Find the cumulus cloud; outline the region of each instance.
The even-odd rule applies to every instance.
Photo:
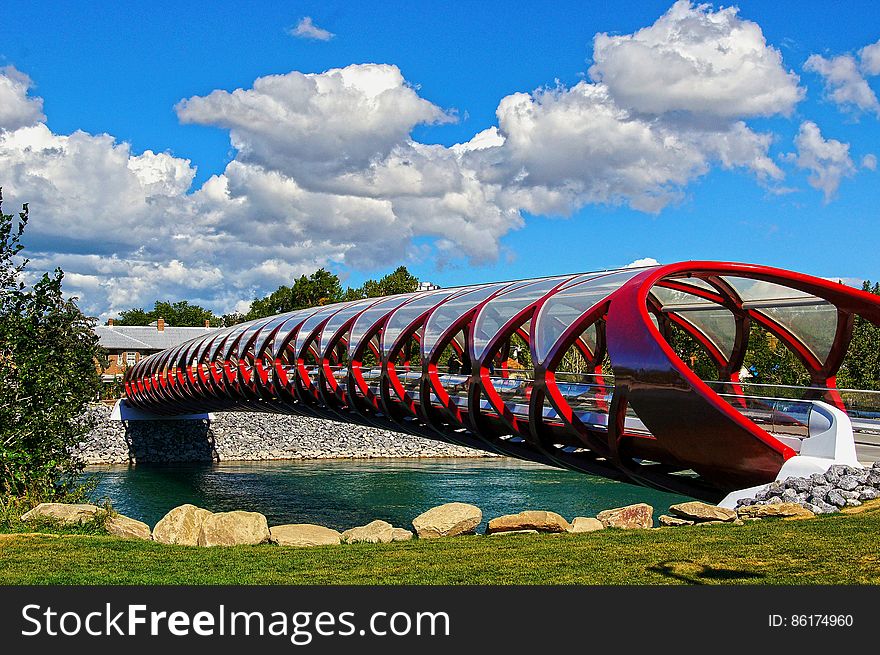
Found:
[[[660,265],[659,261],[655,259],[650,257],[641,258],[627,264],[624,268],[639,268],[643,267],[656,266]]]
[[[878,41],[863,48],[859,51],[861,69],[865,75],[872,76],[880,75],[880,39]]]
[[[712,128],[685,123],[663,116],[637,116],[619,106],[605,85],[582,82],[570,88],[561,87],[511,95],[502,100],[497,110],[500,132],[505,138],[503,145],[466,153],[466,160],[476,164],[483,180],[502,185],[504,199],[512,205],[533,213],[569,214],[587,203],[627,204],[637,209],[654,212],[679,199],[683,186],[708,171],[714,162],[726,168],[742,167],[750,170],[763,179],[781,179],[782,173],[767,155],[771,137],[753,132],[742,121],[724,122]]]
[[[785,68],[778,51],[767,44],[759,26],[730,10],[678,2],[651,26],[627,36],[596,36],[590,77],[570,87],[561,85],[509,95],[498,102],[497,124],[452,147],[417,142],[412,135],[416,126],[453,122],[455,115],[420,96],[395,65],[363,63],[316,73],[293,72],[257,78],[249,88],[221,90],[181,100],[175,108],[181,122],[227,129],[235,154],[224,170],[193,190],[194,165],[172,153],[136,152],[107,134],[54,134],[43,122],[40,99],[28,97],[29,80],[17,72],[0,73],[0,95],[8,88],[19,107],[0,136],[0,168],[8,201],[30,201],[34,218],[30,232],[35,265],[64,267],[70,287],[92,312],[104,315],[161,298],[186,298],[223,312],[319,267],[377,268],[406,260],[414,252],[422,259],[468,258],[473,264],[499,258],[503,236],[523,225],[526,213],[567,215],[590,203],[623,204],[652,213],[682,199],[689,183],[716,167],[743,171],[769,186],[784,178],[769,152],[774,135],[753,130],[746,121],[757,116],[788,115],[803,95],[797,76]],[[820,138],[806,137],[795,159],[830,196],[848,170],[832,153],[835,141]]]
[[[41,98],[29,96],[28,92],[33,83],[29,77],[12,66],[0,67],[0,130],[12,130],[33,125],[45,119],[42,109],[43,102]]]
[[[314,23],[311,17],[305,16],[288,32],[293,36],[299,38],[326,41],[332,39],[335,35],[327,30],[319,27]]]
[[[875,94],[862,74],[854,57],[850,55],[841,55],[828,59],[820,55],[813,54],[809,57],[804,66],[805,70],[818,73],[823,79],[827,97],[840,107],[846,110],[858,110],[875,113],[880,117],[880,104]]]
[[[629,35],[613,36],[598,34],[594,41],[594,63],[589,72],[593,80],[604,83],[619,105],[636,112],[654,115],[680,111],[696,115],[729,119],[753,116],[788,115],[804,95],[797,75],[784,67],[779,49],[768,46],[759,24],[739,18],[737,8],[731,7],[712,12],[709,5],[694,6],[687,0],[679,0],[654,24]]]
[[[94,238],[99,236],[108,244],[142,244],[152,242],[167,236],[171,225],[161,216],[189,187],[195,172],[189,161],[148,151],[139,156],[132,156],[128,144],[118,143],[109,135],[92,135],[79,131],[69,135],[54,135],[44,123],[0,133],[0,168],[3,172],[3,186],[15,197],[28,200],[41,216],[29,229],[30,233],[88,242],[84,247],[95,247]]]
[[[867,154],[863,156],[861,163],[862,168],[873,171],[877,169],[877,157],[873,154]]]
[[[811,186],[823,192],[826,204],[835,195],[843,178],[854,176],[856,168],[849,154],[849,145],[834,139],[825,139],[816,124],[810,121],[803,121],[795,138],[796,153],[788,156],[798,167],[809,171],[808,181]]]
[[[239,161],[279,170],[297,178],[310,177],[317,182],[328,176],[367,169],[374,161],[387,158],[395,147],[408,144],[410,131],[417,125],[448,122],[454,120],[440,108],[419,96],[405,81],[399,69],[391,65],[364,64],[329,70],[320,74],[291,73],[258,78],[251,89],[238,89],[232,92],[217,90],[206,96],[182,100],[175,109],[182,123],[209,125],[228,129]]]

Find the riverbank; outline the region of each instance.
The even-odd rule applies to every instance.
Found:
[[[206,548],[163,545],[159,543],[102,536],[27,534],[0,535],[0,584],[186,584],[570,584],[593,585],[660,584],[880,584],[880,559],[877,554],[876,536],[880,530],[880,503],[873,501],[854,512],[802,520],[769,520],[749,522],[741,526],[722,525],[648,530],[603,530],[584,534],[476,536],[388,543],[299,548],[268,545]]]
[[[213,421],[188,420],[130,421],[110,421],[111,406],[96,403],[87,410],[95,420],[95,427],[75,452],[89,465],[106,464],[331,459],[483,457],[495,457],[490,453],[405,434],[340,422],[293,415],[235,412],[217,412]]]

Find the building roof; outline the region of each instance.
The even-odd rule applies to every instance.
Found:
[[[179,327],[165,326],[164,330],[160,331],[154,326],[120,326],[98,326],[93,329],[98,336],[100,346],[107,349],[136,350],[161,350],[179,345],[191,339],[209,334],[219,328],[189,327]]]

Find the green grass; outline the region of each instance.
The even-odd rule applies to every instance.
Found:
[[[105,527],[107,518],[115,512],[109,503],[105,503],[101,506],[103,511],[96,514],[94,518],[77,524],[64,524],[55,520],[41,517],[34,518],[26,522],[21,520],[21,516],[39,503],[29,499],[23,500],[12,498],[0,498],[0,535],[8,533],[27,533],[44,532],[53,534],[104,535],[108,534]]]
[[[284,548],[275,546],[196,548],[117,539],[110,536],[22,534],[0,535],[0,584],[609,584],[880,584],[880,503],[863,512],[795,521],[783,520],[750,522],[742,526],[725,525],[626,531],[612,530],[576,535],[545,535],[475,536],[385,544],[364,544],[310,548]]]

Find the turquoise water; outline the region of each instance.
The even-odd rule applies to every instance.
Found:
[[[642,501],[655,506],[655,517],[685,497],[516,460],[475,458],[471,459],[396,459],[245,462],[88,467],[87,474],[99,476],[97,496],[109,498],[118,512],[154,525],[170,508],[190,502],[213,511],[246,510],[265,513],[271,525],[287,523],[315,523],[342,530],[379,518],[407,528],[415,516],[435,505],[455,501],[472,503],[482,508],[484,519],[528,509],[554,510],[570,520],[575,516],[594,516],[601,510]]]

